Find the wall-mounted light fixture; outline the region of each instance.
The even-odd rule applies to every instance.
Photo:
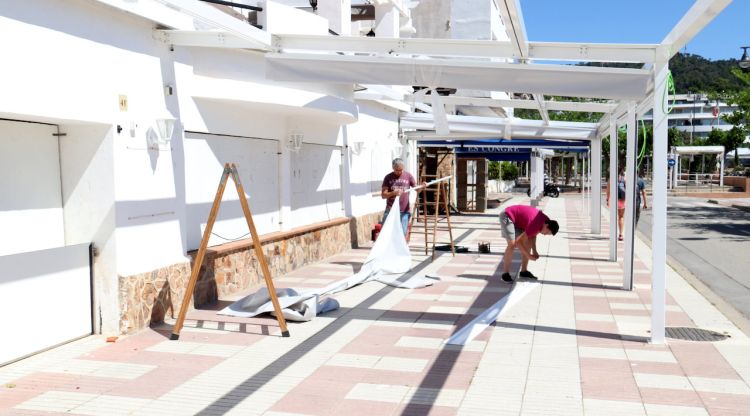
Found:
[[[159,141],[162,143],[167,143],[171,141],[175,123],[175,119],[170,112],[165,109],[155,120],[157,130],[159,137]]]
[[[304,135],[302,132],[294,131],[289,134],[287,144],[287,148],[294,152],[298,152],[301,148],[303,143]]]
[[[393,144],[392,145],[392,158],[395,158],[403,156],[402,155],[403,144],[398,140],[395,140]]]

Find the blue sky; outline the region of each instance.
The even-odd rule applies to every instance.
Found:
[[[660,43],[673,27],[693,4],[693,0],[520,0],[528,37],[530,41],[588,42],[606,43]],[[730,5],[695,37],[682,51],[700,55],[711,60],[732,58],[739,59],[742,52],[739,46],[750,46],[750,0],[734,0]]]

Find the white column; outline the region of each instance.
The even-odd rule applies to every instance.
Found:
[[[538,186],[538,180],[537,182],[539,168],[538,167],[539,163],[539,159],[536,152],[536,149],[532,149],[530,158],[529,169],[529,184],[530,188],[529,193],[530,201],[530,205],[535,206],[536,204],[535,202],[539,191]]]
[[[591,197],[591,171],[592,159],[591,152],[587,150],[586,155],[586,175],[585,179],[586,191],[586,198],[590,203]],[[587,211],[591,214],[590,206],[587,204],[585,207]]]
[[[591,233],[598,235],[601,233],[601,191],[602,187],[601,178],[601,168],[602,164],[601,149],[601,138],[597,137],[591,142],[592,156],[591,173],[592,177],[591,190],[591,199],[590,203],[591,209]]]
[[[628,103],[627,126],[626,165],[625,177],[626,185],[626,206],[624,220],[625,225],[624,240],[623,290],[632,290],[633,286],[633,250],[634,236],[635,190],[637,189],[635,172],[637,140],[636,133],[637,122],[636,117],[636,107],[634,102]]]
[[[279,199],[279,208],[280,212],[279,216],[280,228],[281,231],[286,231],[290,229],[292,224],[291,217],[291,163],[290,150],[286,147],[287,140],[280,140],[278,146],[278,152],[279,158],[278,169],[279,181],[278,185]]]
[[[585,156],[581,154],[576,153],[576,168],[578,168],[578,159],[580,159],[580,163],[581,165],[579,177],[580,183],[581,198],[582,208],[582,212],[585,208],[585,182],[584,178],[585,172]]]
[[[609,195],[610,227],[610,244],[609,261],[617,261],[617,235],[618,231],[617,214],[617,184],[618,162],[618,137],[616,119],[614,114],[610,114],[610,148]]]
[[[723,187],[724,173],[723,174],[724,168],[724,162],[725,154],[722,152],[720,155],[721,159],[720,160],[720,186]]]
[[[350,143],[348,129],[347,125],[340,126],[343,140],[342,157],[341,179],[343,208],[345,217],[353,217],[352,196],[351,166],[352,162],[352,151],[350,147]]]
[[[347,36],[351,35],[351,0],[318,0],[318,7],[317,12],[319,16],[326,18],[329,22],[329,28],[333,31],[342,36]]]
[[[544,161],[545,161],[544,157],[541,153],[537,156],[538,158],[536,176],[536,187],[537,191],[536,202],[537,206],[543,197],[544,185]]]
[[[375,9],[376,25],[374,29],[376,37],[391,38],[396,38],[400,37],[399,24],[399,19],[400,17],[398,9],[390,3],[383,4],[376,4]]]
[[[653,162],[653,194],[651,203],[652,209],[652,286],[651,342],[655,344],[665,344],[665,300],[666,284],[665,280],[666,260],[667,199],[666,188],[667,179],[666,174],[667,168],[668,125],[667,116],[664,111],[661,94],[655,93],[653,109]],[[667,82],[668,66],[667,62],[656,64],[655,73],[654,91],[665,91]]]

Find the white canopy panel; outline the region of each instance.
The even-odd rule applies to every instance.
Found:
[[[416,58],[288,53],[268,53],[266,57],[266,76],[270,79],[281,81],[302,82],[357,83],[394,85],[413,85],[481,90],[526,92],[553,95],[632,100],[641,99],[646,95],[651,71],[642,69],[610,68],[557,65],[523,65],[489,61],[485,60]]]
[[[527,120],[515,118],[511,119],[495,117],[487,117],[448,115],[447,119],[450,133],[444,137],[456,137],[455,133],[471,133],[471,137],[490,137],[511,136],[515,138],[571,139],[580,140],[589,140],[593,137],[598,125],[594,123],[550,121],[548,125],[540,120]],[[401,117],[401,129],[430,130],[430,132],[408,132],[409,137],[436,139],[440,136],[431,132],[435,126],[433,114],[412,113]],[[510,128],[511,135],[503,134]]]

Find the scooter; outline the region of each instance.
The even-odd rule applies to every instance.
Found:
[[[559,197],[560,192],[560,188],[554,184],[546,181],[544,185],[543,196],[549,196],[555,198]],[[530,188],[527,192],[527,196],[530,196]]]
[[[549,196],[555,198],[559,197],[560,192],[560,188],[557,186],[551,183],[546,183],[544,186],[543,195],[545,196]]]

